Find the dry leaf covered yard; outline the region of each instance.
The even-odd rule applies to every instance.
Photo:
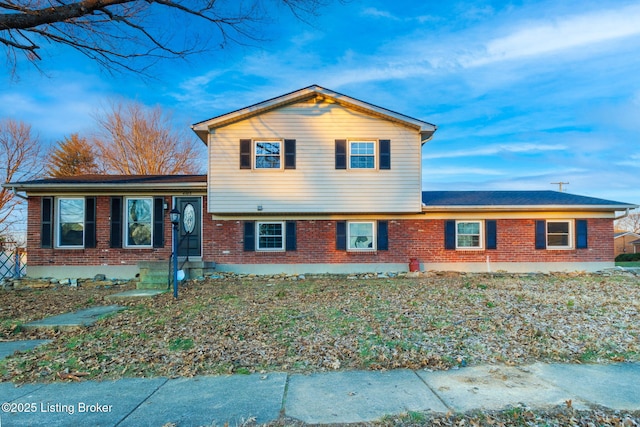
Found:
[[[26,331],[21,325],[47,316],[112,302],[103,301],[103,296],[116,291],[89,289],[1,290],[0,335],[1,340],[52,338],[52,343],[0,361],[0,375],[3,381],[56,381],[61,371],[96,379],[130,376],[183,376],[264,371],[308,372],[341,369],[444,368],[489,363],[523,364],[538,361],[581,362],[640,361],[640,278],[629,274],[597,275],[533,275],[439,275],[417,278],[350,279],[343,276],[307,276],[304,280],[234,277],[182,285],[177,302],[170,293],[152,299],[127,302],[127,309],[82,330]]]

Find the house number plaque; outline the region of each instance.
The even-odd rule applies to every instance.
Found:
[[[194,231],[196,219],[195,216],[195,210],[192,204],[188,203],[184,208],[183,215],[183,226],[186,233],[190,234]]]

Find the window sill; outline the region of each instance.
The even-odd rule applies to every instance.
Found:
[[[255,254],[259,256],[271,256],[275,255],[279,256],[286,255],[287,251],[283,250],[257,250],[256,249]]]

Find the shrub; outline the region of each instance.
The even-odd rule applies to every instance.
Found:
[[[622,254],[618,255],[615,259],[616,262],[629,262],[640,261],[640,253],[637,253],[633,254]]]

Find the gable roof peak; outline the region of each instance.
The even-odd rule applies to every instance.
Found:
[[[292,104],[314,98],[321,100],[328,99],[345,107],[357,110],[416,129],[420,133],[422,143],[429,141],[437,128],[435,125],[397,112],[362,101],[323,87],[317,84],[313,84],[304,88],[227,113],[194,124],[190,127],[206,145],[208,141],[208,134],[213,129],[253,117]]]

